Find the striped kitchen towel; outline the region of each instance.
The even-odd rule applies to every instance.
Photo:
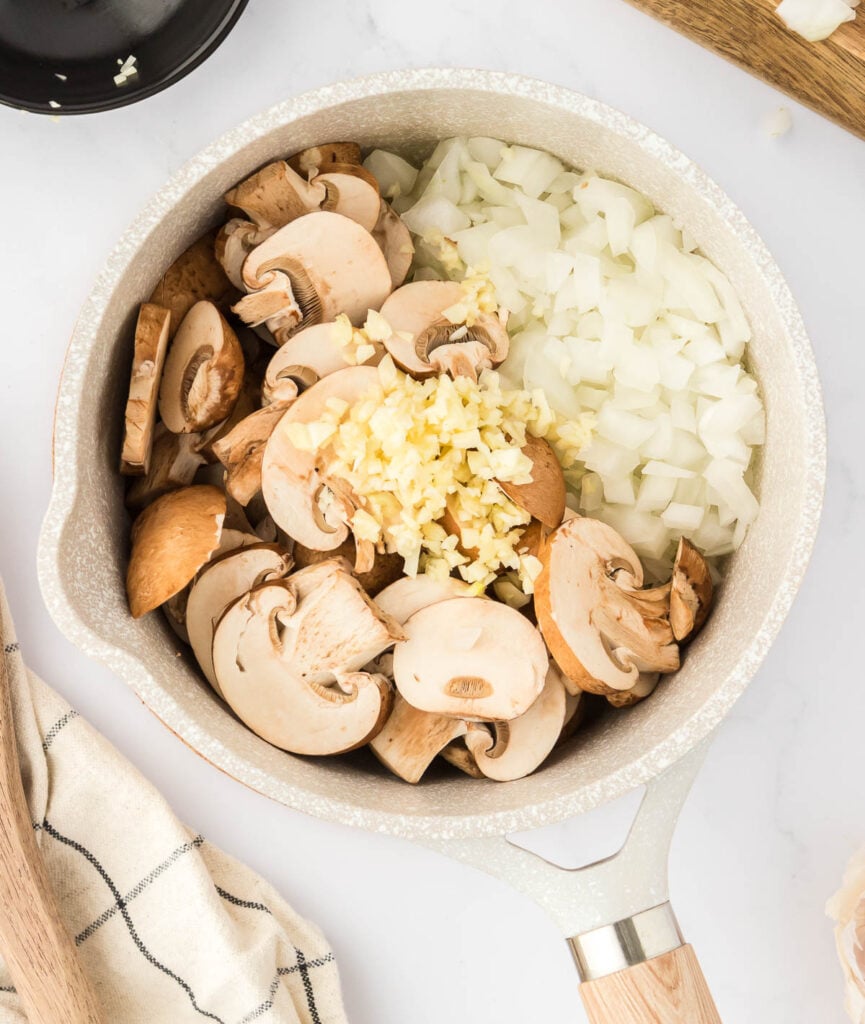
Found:
[[[0,616],[22,772],[34,827],[65,922],[75,939],[83,967],[93,983],[106,1020],[114,1024],[244,1024],[258,1020],[279,1024],[345,1024],[336,963],[320,930],[297,915],[267,883],[178,821],[160,794],[98,733],[24,665],[0,581]],[[26,1020],[5,967],[0,960],[0,1024],[24,1024]]]

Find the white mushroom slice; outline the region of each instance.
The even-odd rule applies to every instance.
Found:
[[[261,230],[277,229],[304,215],[319,209],[328,197],[325,183],[310,182],[292,169],[286,161],[279,160],[267,165],[226,193],[225,202],[230,206],[240,209]]]
[[[695,635],[702,627],[710,611],[713,599],[713,585],[708,565],[698,550],[685,538],[681,537],[674,564],[670,594],[670,621],[675,639],[681,642]]]
[[[125,411],[124,434],[121,456],[121,473],[132,475],[146,474],[149,470],[157,408],[159,386],[169,339],[170,311],[146,302],[140,308],[135,331],[133,358],[128,398]]]
[[[290,581],[298,603],[303,600],[329,579],[335,570],[351,574],[351,565],[347,560],[341,557],[331,557],[322,562],[296,569],[292,574]]]
[[[575,694],[566,691],[566,706],[564,720],[560,735],[557,741],[557,745],[564,743],[575,733],[584,719],[586,703],[583,699],[584,691],[579,691]],[[563,683],[567,686],[567,680],[562,676]]]
[[[217,623],[227,608],[242,596],[265,581],[286,577],[291,567],[291,560],[276,545],[257,544],[234,551],[206,566],[193,584],[186,603],[185,622],[189,642],[205,677],[219,694],[219,689],[213,666],[212,653],[213,634]]]
[[[462,720],[429,713],[414,708],[397,693],[394,700],[393,708],[382,730],[370,743],[370,748],[377,758],[394,774],[410,783],[417,783],[437,755],[452,741],[466,734],[467,723]]]
[[[558,670],[551,663],[541,694],[526,712],[510,721],[492,723],[494,737],[487,728],[469,725],[464,741],[483,776],[499,781],[510,781],[522,778],[536,770],[552,751],[561,733],[566,713],[566,691]]]
[[[507,606],[484,598],[466,597],[437,602],[415,613],[404,624],[407,640],[396,648],[394,655],[394,676],[397,687],[404,698],[420,710],[462,718],[485,720],[510,720],[524,713],[539,695],[543,687],[549,664],[546,648],[539,632],[523,615]]]
[[[308,148],[288,158],[288,164],[297,172],[307,178],[314,177],[319,171],[328,167],[333,164],[361,164],[361,147],[355,142],[334,142]]]
[[[643,570],[637,555],[615,530],[600,521],[576,517],[560,525],[542,546],[540,556],[544,567],[535,584],[535,608],[538,621],[553,658],[571,683],[590,692],[619,697],[644,691],[648,685],[646,677],[658,672],[671,672],[679,667],[679,652],[668,621],[663,600],[644,600],[636,589],[643,584]],[[616,578],[621,574],[628,582],[628,589]]]
[[[251,251],[274,232],[262,230],[255,224],[240,218],[232,218],[219,230],[214,243],[214,254],[229,280],[241,292],[245,290],[242,274],[243,265]]]
[[[357,364],[347,361],[345,350],[338,340],[338,332],[336,323],[328,322],[303,329],[287,340],[275,353],[267,367],[262,389],[263,402],[272,402],[284,399],[334,372]],[[379,345],[376,353],[360,365],[377,365],[381,360],[383,353]]]
[[[410,231],[399,216],[388,203],[382,200],[380,205],[379,216],[371,233],[384,254],[391,277],[392,286],[395,290],[402,285],[410,270],[415,250]]]
[[[516,504],[534,518],[550,529],[555,529],[562,521],[565,509],[566,488],[562,468],[551,446],[543,439],[527,434],[525,444],[520,451],[532,461],[531,483],[525,484],[497,481],[504,493]]]
[[[279,402],[269,405],[254,412],[242,420],[227,434],[213,444],[213,451],[226,470],[225,484],[227,492],[244,507],[261,489],[261,471],[265,448],[267,442],[288,407],[286,403]]]
[[[262,464],[262,492],[267,506],[277,525],[296,541],[314,550],[331,551],[339,547],[347,538],[349,531],[347,523],[354,510],[340,486],[341,482],[329,478],[319,464],[317,453],[298,450],[288,438],[289,423],[306,423],[318,419],[324,411],[329,398],[338,398],[351,404],[378,383],[378,371],[372,367],[352,367],[329,375],[301,394],[282,417],[267,443]]]
[[[338,213],[351,219],[371,233],[375,227],[379,217],[381,201],[378,185],[375,178],[359,164],[351,165],[331,164],[311,180],[311,187],[323,188],[326,192],[326,196],[320,205],[323,210]]]
[[[206,485],[196,485],[163,495],[146,508],[133,523],[131,535],[132,548],[126,582],[130,610],[134,618],[138,618],[165,602],[185,587],[218,546],[226,509],[225,496],[216,488]]]
[[[213,427],[230,414],[241,390],[245,368],[242,350],[235,334],[213,303],[203,301],[195,304],[185,317],[169,349],[159,394],[159,412],[166,426],[175,433],[188,433]]]
[[[320,755],[340,753],[361,746],[379,731],[390,709],[391,689],[386,679],[357,670],[402,636],[397,626],[380,615],[350,574],[335,567],[321,584],[297,602],[290,580],[265,583],[230,606],[214,631],[213,661],[218,683],[227,702],[249,727],[268,742],[297,754]]]
[[[199,239],[178,257],[165,272],[147,302],[170,310],[171,316],[169,338],[173,337],[185,316],[196,302],[204,300],[219,304],[230,299],[234,289],[215,256],[214,247],[216,232],[210,231]]]
[[[391,290],[390,274],[384,256],[370,233],[349,218],[330,211],[305,215],[281,228],[253,250],[244,263],[242,275],[245,286],[250,293],[232,308],[249,324],[265,322],[281,345],[299,328],[333,320],[344,312],[355,325],[363,323],[369,309],[378,309]]]
[[[197,471],[205,464],[205,459],[196,448],[201,439],[199,434],[173,434],[161,423],[156,425],[149,469],[146,475],[135,479],[126,495],[126,504],[130,509],[140,510],[167,492],[192,483]]]
[[[375,602],[384,613],[389,615],[402,625],[415,613],[438,602],[453,598],[474,596],[470,585],[459,579],[450,577],[440,580],[422,574],[415,577],[402,577],[380,591],[375,598]]]
[[[420,379],[444,372],[476,378],[479,370],[499,365],[508,355],[509,339],[503,322],[497,315],[481,314],[470,327],[449,321],[444,312],[464,300],[462,287],[455,282],[421,281],[402,286],[392,293],[379,311],[394,332],[384,343],[395,362],[408,373]]]

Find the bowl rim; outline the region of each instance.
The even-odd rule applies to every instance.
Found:
[[[38,548],[38,573],[44,601],[57,626],[78,647],[116,671],[152,711],[151,694],[160,694],[161,721],[199,755],[245,785],[302,812],[325,819],[410,838],[491,836],[526,830],[585,812],[649,781],[687,753],[711,733],[745,689],[771,647],[802,582],[818,532],[826,475],[826,425],[817,367],[802,317],[778,265],[741,210],[701,168],[652,130],[622,112],[572,90],[521,75],[464,68],[425,68],[380,73],[326,85],[276,104],[226,132],[182,166],[151,199],[119,239],[84,304],[73,331],[59,387],[54,432],[54,484]],[[390,93],[451,89],[502,94],[531,99],[594,122],[637,145],[674,172],[724,219],[737,240],[750,252],[787,334],[805,399],[806,478],[802,483],[802,508],[785,573],[778,579],[774,597],[759,630],[742,652],[736,667],[714,690],[712,696],[669,735],[609,775],[552,797],[541,797],[512,810],[457,816],[401,813],[371,809],[309,791],[298,785],[269,777],[212,736],[203,737],[198,723],[172,700],[165,702],[165,691],[143,662],[97,635],[82,620],[65,591],[58,569],[63,529],[74,509],[80,488],[75,447],[76,427],[60,430],[63,415],[72,415],[83,380],[83,360],[70,356],[89,352],[95,331],[116,286],[144,239],[181,196],[223,161],[227,152],[252,142],[280,125],[346,102]]]

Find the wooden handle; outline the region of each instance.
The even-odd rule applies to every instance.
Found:
[[[603,978],[583,983],[580,992],[591,1024],[722,1024],[692,946],[686,945],[651,960]]]
[[[36,840],[22,784],[13,724],[10,686],[5,656],[0,652],[0,949],[30,1024],[102,1024],[103,1020],[90,986],[78,960],[75,946],[60,917]]]
[[[774,11],[778,0],[628,0],[631,4],[654,16],[666,24],[769,82],[858,135],[865,137],[865,18],[861,12],[854,21],[844,24],[826,40],[816,43],[809,42],[788,28]]]

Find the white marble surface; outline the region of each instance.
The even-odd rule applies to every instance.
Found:
[[[596,96],[648,123],[704,166],[746,211],[787,275],[810,328],[826,390],[831,445],[827,510],[814,561],[792,616],[758,678],[723,727],[681,820],[672,855],[672,892],[687,935],[698,948],[725,1021],[842,1023],[841,984],[823,906],[855,846],[865,841],[865,805],[859,780],[865,767],[865,693],[857,641],[865,617],[863,548],[856,530],[865,512],[865,460],[861,457],[864,299],[865,145],[617,0],[441,1],[435,7],[387,0],[322,5],[253,0],[234,33],[209,62],[167,93],[114,113],[55,121],[0,108],[0,193],[3,204],[0,268],[5,286],[0,383],[0,563],[28,660],[158,785],[188,822],[271,879],[293,903],[327,930],[340,959],[349,1016],[353,1024],[439,1024],[444,1021],[563,1024],[583,1019],[569,953],[542,912],[492,879],[400,841],[310,820],[251,794],[200,761],[145,711],[121,681],[74,650],[55,629],[41,603],[34,572],[37,535],[50,490],[50,441],[53,397],[71,324],[104,256],[147,196],[187,158],[224,129],[286,95],[350,75],[410,65],[472,65],[533,74]],[[793,130],[780,140],[767,137],[763,121],[780,103],[792,109]]]

